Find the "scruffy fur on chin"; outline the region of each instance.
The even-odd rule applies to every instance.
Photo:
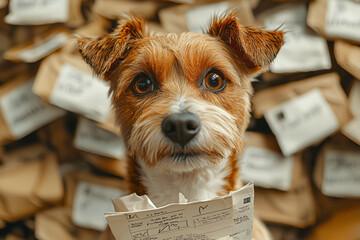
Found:
[[[250,79],[268,68],[283,44],[283,33],[279,31],[264,31],[242,26],[234,13],[214,18],[206,34],[189,33],[160,35],[147,34],[144,20],[135,17],[131,18],[116,29],[113,33],[97,39],[79,39],[79,50],[84,59],[93,69],[95,73],[110,83],[110,91],[117,121],[121,127],[129,155],[128,170],[128,179],[131,191],[140,195],[147,194],[158,207],[177,200],[179,191],[190,201],[203,200],[216,196],[223,195],[242,186],[240,179],[238,165],[239,157],[242,151],[242,138],[249,121],[251,89]],[[197,131],[186,143],[172,139],[163,127],[164,120],[169,116],[187,113],[197,119],[185,127]],[[271,237],[260,221],[254,220],[254,236],[256,240],[267,240]]]

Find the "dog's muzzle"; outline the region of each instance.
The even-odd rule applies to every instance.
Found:
[[[184,148],[199,132],[201,127],[199,118],[194,114],[185,110],[184,112],[174,113],[167,116],[163,119],[161,128],[164,135],[173,142],[180,145]]]

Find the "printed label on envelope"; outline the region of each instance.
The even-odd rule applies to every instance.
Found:
[[[79,122],[74,142],[74,144],[77,149],[97,154],[104,156],[109,157],[120,159],[125,157],[126,149],[122,138],[116,135],[101,128],[95,123],[90,120],[82,118]]]
[[[46,104],[41,101],[41,99],[32,92],[33,80],[31,80],[7,93],[0,99],[1,109],[3,113],[6,123],[9,128],[11,133],[15,138],[19,139],[50,122],[64,115],[65,111],[52,106]]]
[[[272,188],[285,191],[289,190],[291,186],[294,161],[294,157],[286,157],[281,154],[267,149],[256,147],[251,146],[247,146],[244,150],[240,161],[241,167],[241,178],[246,182],[254,181],[255,185],[267,188]]]
[[[288,156],[323,139],[333,133],[340,127],[336,117],[331,108],[322,95],[319,89],[314,89],[296,98],[279,105],[271,109],[264,114],[265,118],[276,138],[284,155]]]
[[[142,210],[130,212],[126,212],[106,213],[106,219],[114,235],[117,240],[125,240],[132,239],[143,240],[147,239],[166,240],[205,239],[215,239],[225,237],[233,237],[229,239],[252,240],[252,234],[253,208],[254,199],[253,184],[251,183],[241,189],[226,196],[222,197],[218,197],[211,200],[179,204],[170,204],[166,206],[155,209]],[[114,203],[123,199],[113,199]]]
[[[360,197],[360,153],[356,152],[349,152],[330,150],[325,153],[324,170],[322,187],[322,191],[324,195],[336,197]]]
[[[51,103],[65,109],[82,115],[90,119],[100,122],[104,122],[108,117],[110,110],[110,99],[108,96],[109,87],[107,83],[97,78],[91,74],[83,72],[69,64],[64,64],[58,77],[51,95],[50,100]]]
[[[327,14],[326,17],[325,32],[328,36],[337,37],[348,39],[356,41],[360,41],[360,3],[352,0],[328,0]]]
[[[229,7],[229,3],[227,2],[221,2],[217,3],[211,4],[196,7],[190,10],[186,13],[187,22],[189,31],[199,33],[203,33],[203,31],[208,25],[212,18],[215,14],[219,14],[219,15],[227,11]]]
[[[274,61],[270,66],[271,71],[275,73],[300,72],[312,71],[331,68],[331,61],[327,45],[326,40],[314,34],[309,33],[306,28],[307,7],[303,4],[296,4],[277,11],[264,18],[264,24],[268,30],[274,30],[282,26],[287,32],[284,36],[284,40],[285,44],[283,45]]]
[[[63,22],[67,21],[68,17],[69,9],[69,0],[11,0],[9,4],[9,9],[10,13],[5,17],[5,21],[10,24],[32,25],[41,24],[53,23],[58,22]]]
[[[100,231],[104,231],[107,225],[103,213],[107,211],[113,211],[113,207],[111,199],[117,197],[123,196],[126,194],[122,190],[115,188],[92,183],[88,182],[79,182],[77,186],[73,204],[72,219],[74,223],[78,226],[93,229]]]
[[[68,35],[64,33],[56,33],[58,34],[53,34],[49,36],[42,41],[38,44],[30,48],[26,49],[25,49],[19,53],[19,58],[24,61],[27,62],[35,62],[41,59],[46,56],[50,53],[54,51],[63,46],[66,42],[68,38]]]

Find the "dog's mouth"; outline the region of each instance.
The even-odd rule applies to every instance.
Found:
[[[200,153],[196,152],[177,152],[172,154],[169,156],[177,160],[186,160],[190,158],[197,157],[195,156],[200,156]]]
[[[180,173],[191,172],[197,169],[201,169],[209,167],[214,166],[220,162],[224,158],[217,157],[213,154],[211,155],[206,152],[199,149],[195,149],[198,151],[190,150],[190,149],[186,151],[182,150],[174,151],[162,156],[165,156],[161,159],[164,160],[157,163],[155,167],[161,171],[168,172],[176,172]]]

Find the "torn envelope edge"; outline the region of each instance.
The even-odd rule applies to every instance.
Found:
[[[140,196],[133,194],[112,200],[117,212],[109,213],[105,213],[106,219],[114,235],[117,240],[136,239],[146,239],[149,237],[155,237],[160,240],[178,236],[206,236],[212,239],[231,235],[233,239],[252,240],[252,230],[254,199],[254,186],[252,181],[244,187],[225,196],[219,197],[215,197],[209,200],[186,203],[187,201],[181,193],[179,195],[179,201],[183,203],[172,203],[162,207],[157,208],[146,195]],[[202,206],[209,206],[211,210],[204,214],[204,212],[200,213],[200,209],[206,209]],[[162,220],[164,222],[161,229],[158,225]],[[166,226],[167,232],[163,231]],[[159,219],[159,215],[164,215],[160,218]],[[172,225],[175,228],[171,229]],[[184,225],[180,226],[182,222]]]

